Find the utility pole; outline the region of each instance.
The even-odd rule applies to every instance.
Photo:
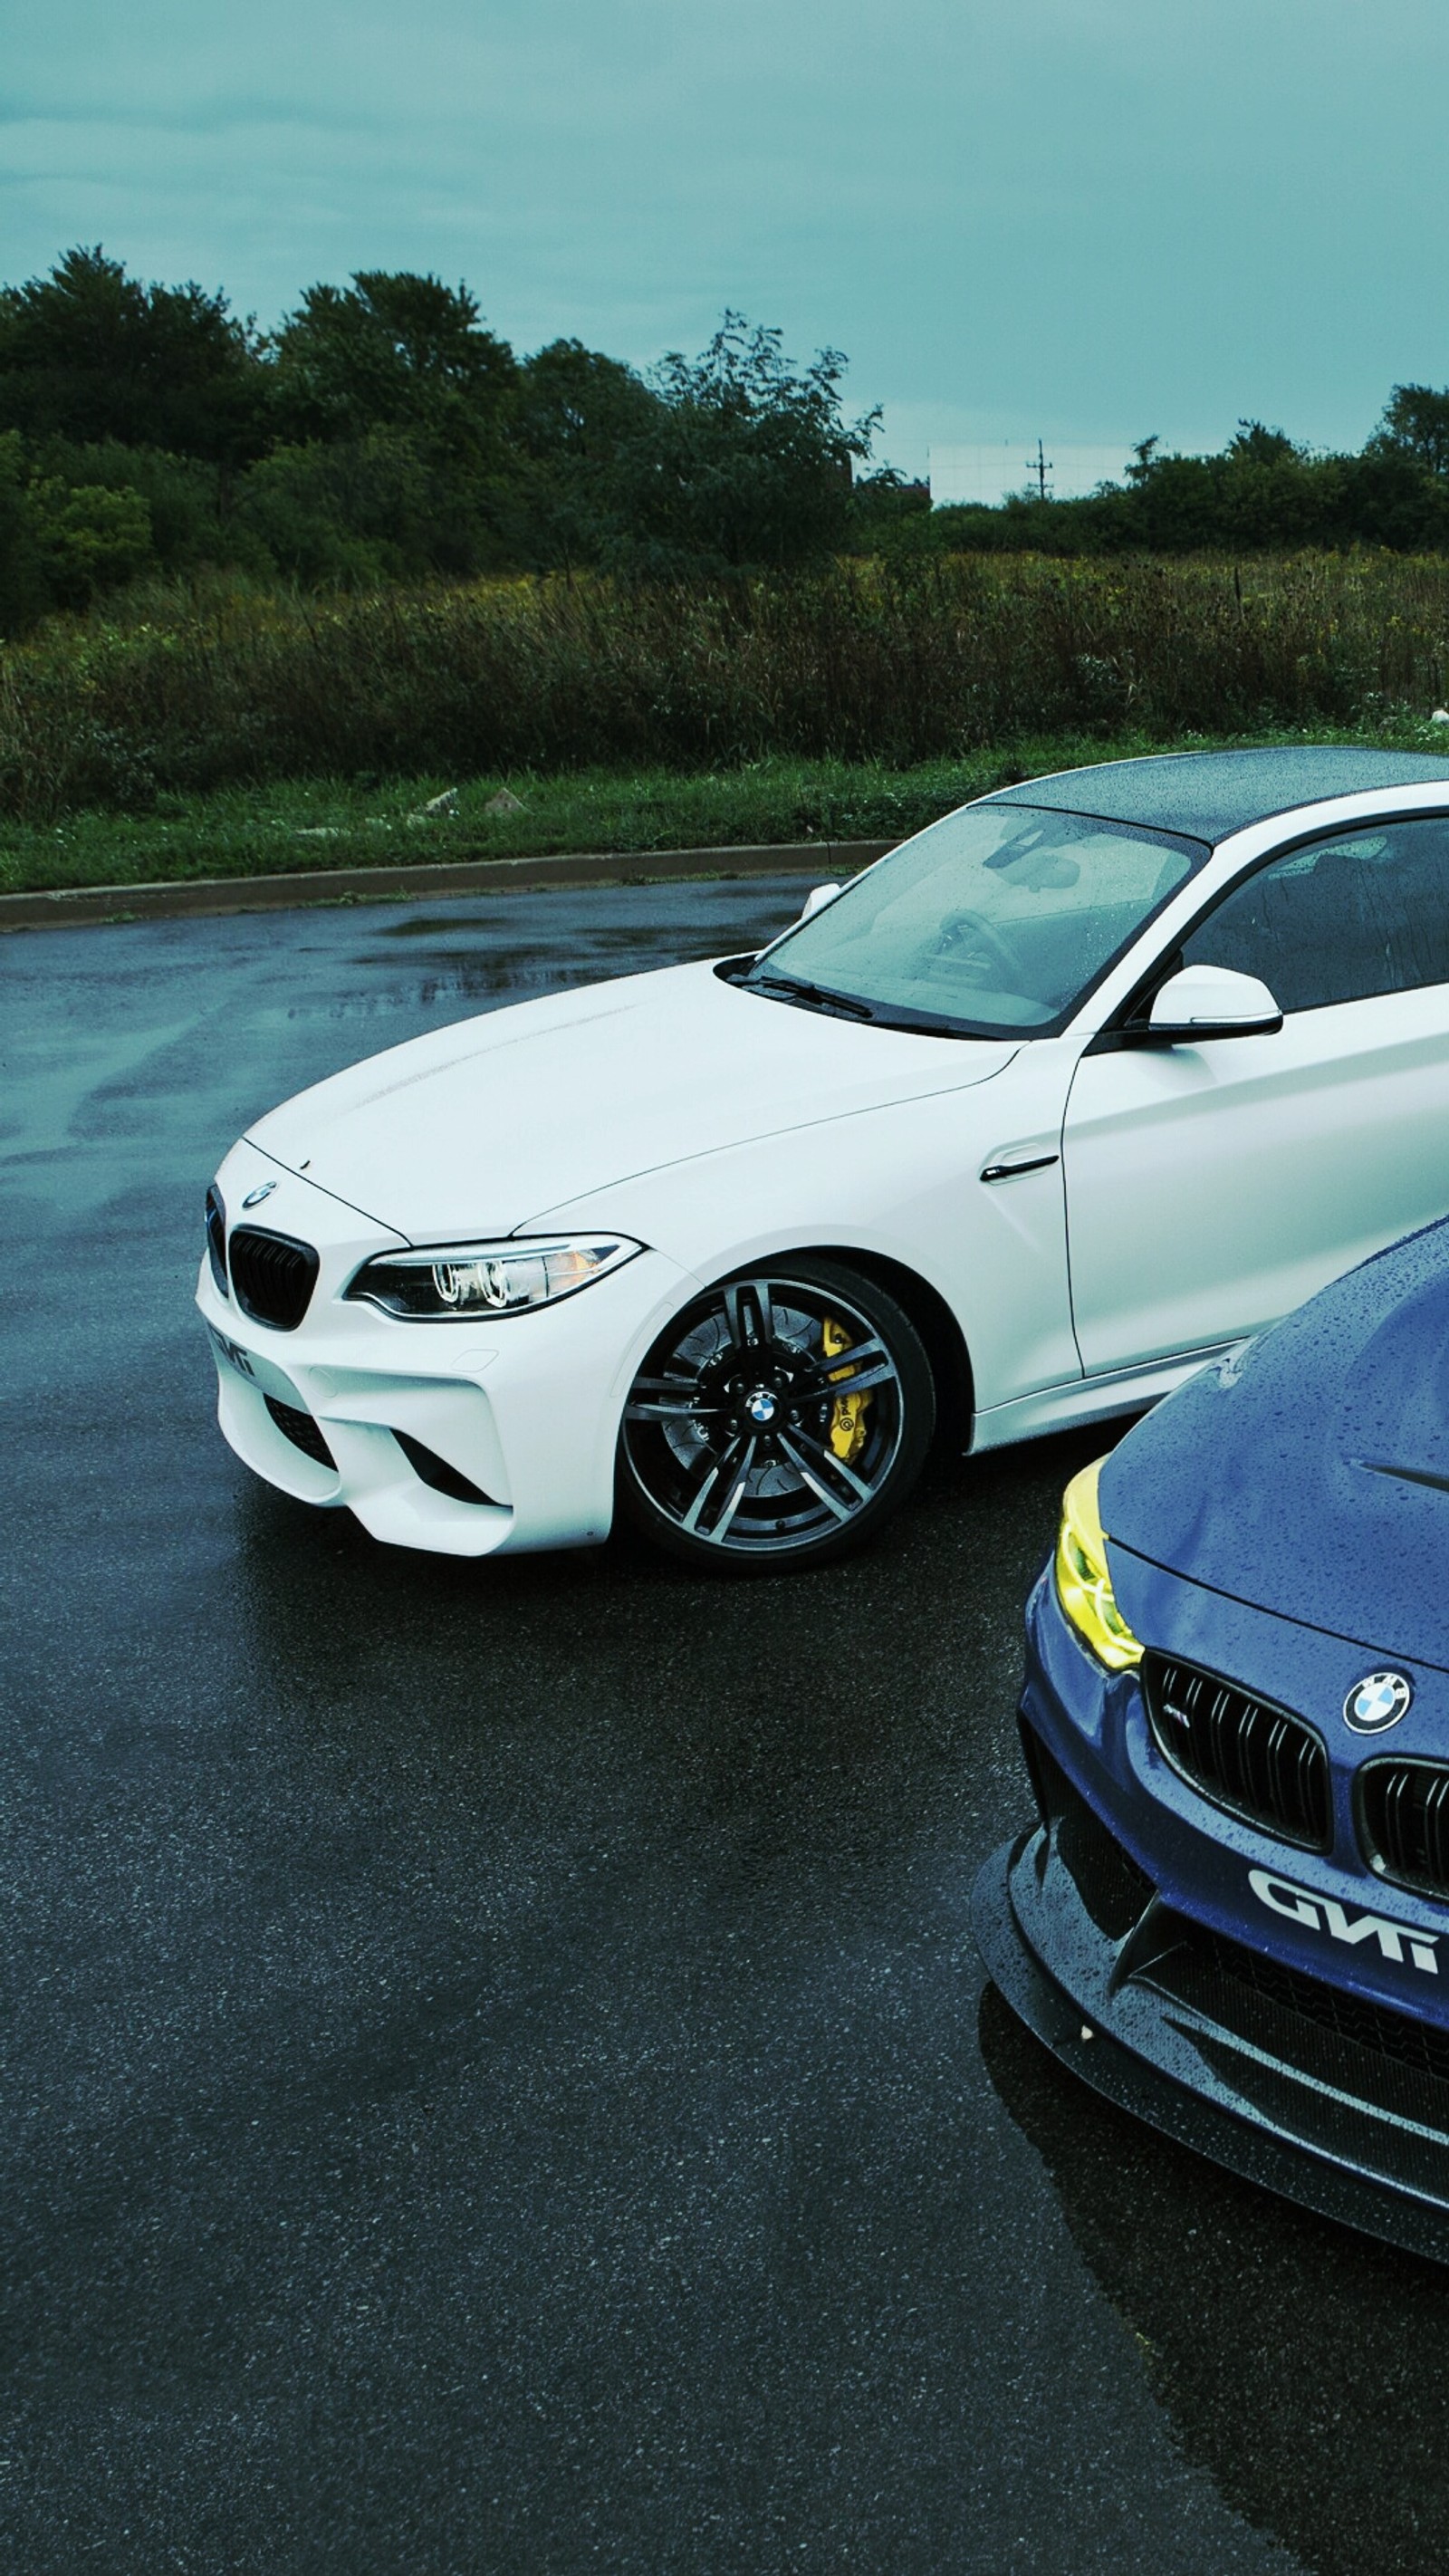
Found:
[[[1047,474],[1053,470],[1053,460],[1045,459],[1043,443],[1039,436],[1035,460],[1028,457],[1027,464],[1028,480],[1036,482],[1039,499],[1044,502],[1047,498]]]

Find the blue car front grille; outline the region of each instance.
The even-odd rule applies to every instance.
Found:
[[[1449,1765],[1430,1761],[1384,1759],[1367,1763],[1357,1777],[1358,1832],[1370,1866],[1387,1881],[1442,1899],[1449,1899]]]
[[[1177,1658],[1149,1651],[1141,1667],[1144,1695],[1154,1738],[1170,1765],[1209,1801],[1301,1848],[1327,1852],[1331,1844],[1332,1814],[1328,1753],[1322,1738],[1302,1719],[1217,1674]]]
[[[1115,1945],[1140,1922],[1152,1924],[1150,1946],[1130,1976],[1314,2081],[1342,2086],[1449,2135],[1449,2029],[1376,2002],[1153,1902],[1154,1885],[1112,1835],[1024,1719],[1023,1744],[1043,1818],[1093,1923]],[[1343,2053],[1361,2050],[1383,2073],[1371,2078],[1362,2059],[1356,2073]]]

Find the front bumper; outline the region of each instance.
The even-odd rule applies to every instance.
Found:
[[[551,1308],[468,1324],[403,1322],[341,1295],[362,1260],[403,1242],[247,1145],[240,1145],[218,1176],[232,1224],[248,1188],[264,1177],[276,1185],[255,1221],[317,1247],[322,1267],[303,1323],[290,1332],[257,1323],[220,1291],[204,1258],[196,1292],[218,1372],[218,1422],[231,1448],[256,1474],[300,1501],[349,1508],[378,1540],[468,1557],[597,1543],[608,1535],[613,1513],[615,1448],[627,1389],[653,1339],[698,1283],[652,1250]]]
[[[972,1898],[973,1929],[988,1973],[1009,2006],[1058,2061],[1105,2099],[1231,2172],[1339,2223],[1438,2262],[1449,2262],[1449,2136],[1422,2139],[1411,2119],[1382,2123],[1358,2100],[1265,2053],[1259,2056],[1230,2028],[1157,1996],[1140,1980],[1126,2005],[1103,1994],[1102,1961],[1074,1994],[1066,1953],[1075,1947],[1070,1918],[1039,1952],[1040,1909],[1016,1901],[1037,1867],[1039,1832],[1002,1847],[979,1872]],[[1443,2116],[1447,2085],[1435,2106]]]
[[[1438,2260],[1449,2261],[1449,2033],[1437,2017],[1405,2011],[1282,1954],[1222,1891],[1236,1880],[1228,1819],[1203,1806],[1199,1825],[1112,1780],[1086,1729],[1072,1729],[1045,1667],[1071,1674],[1059,1651],[1068,1632],[1048,1595],[1033,1599],[1033,1649],[1023,1716],[1042,1823],[993,1855],[976,1879],[973,1926],[991,1976],[1010,2006],[1060,2060],[1104,2096],[1231,2170],[1343,2223]],[[1296,1877],[1328,1867],[1276,1846],[1276,1866]],[[1119,1735],[1124,1691],[1104,1678],[1095,1687],[1100,1712],[1116,1698]],[[1133,1852],[1113,1827],[1133,1823]],[[1215,1904],[1206,1860],[1219,1863]],[[1174,1806],[1192,1796],[1174,1782]],[[1233,1846],[1252,1837],[1233,1826]]]

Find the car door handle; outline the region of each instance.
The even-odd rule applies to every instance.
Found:
[[[1049,1151],[1007,1156],[987,1164],[980,1173],[981,1182],[989,1184],[1020,1176],[1056,1165],[1060,1160],[1059,1152]]]

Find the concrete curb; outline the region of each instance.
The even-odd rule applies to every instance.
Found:
[[[889,841],[853,841],[616,853],[591,853],[449,863],[324,869],[265,876],[26,892],[0,897],[0,932],[292,909],[315,904],[377,902],[588,885],[611,885],[808,872],[820,881],[856,873],[896,845]]]

